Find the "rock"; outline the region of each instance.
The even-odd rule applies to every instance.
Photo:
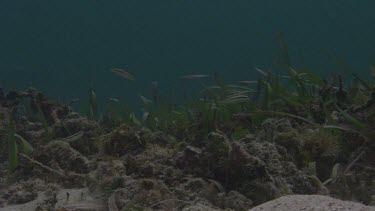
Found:
[[[80,153],[71,147],[68,143],[60,141],[53,141],[44,146],[40,148],[35,153],[36,160],[37,160],[44,164],[49,163],[57,163],[60,168],[78,173],[88,173],[90,170],[89,160],[84,156]]]
[[[110,161],[102,161],[98,162],[97,167],[97,168],[94,173],[96,179],[101,179],[105,177],[112,177],[116,176],[125,175],[126,171],[124,164],[122,160],[112,160]]]
[[[9,197],[8,203],[11,204],[21,204],[26,203],[35,199],[37,195],[37,193],[36,192],[20,191],[18,192],[10,198]]]
[[[88,155],[97,154],[99,151],[99,140],[98,138],[103,131],[99,124],[95,121],[81,116],[77,113],[71,112],[61,121],[53,125],[52,130],[54,135],[54,139],[63,140],[67,142],[75,149],[84,155]],[[74,140],[68,138],[77,134],[82,134]]]
[[[212,132],[208,134],[208,138],[207,151],[208,151],[214,155],[216,157],[225,157],[229,154],[228,153],[230,146],[230,140],[223,134],[221,134],[216,132]]]
[[[101,211],[105,210],[105,206],[103,202],[98,200],[84,200],[86,201],[82,201],[65,204],[58,208],[55,208],[54,211]]]
[[[49,126],[59,122],[63,119],[69,114],[70,110],[69,106],[64,105],[60,105],[48,99],[43,93],[39,91],[34,88],[30,87],[27,91],[27,96],[29,97],[30,101],[30,108],[36,113],[40,113],[41,111],[43,115]]]
[[[83,131],[84,132],[86,132],[86,134],[89,134],[93,132],[100,132],[100,127],[96,121],[90,120],[85,117],[80,116],[78,113],[72,112],[70,113],[69,113],[63,121],[64,126],[66,130],[67,130],[72,134]]]
[[[55,138],[65,138],[69,136],[80,132],[84,133],[83,139],[79,141],[82,145],[87,146],[91,146],[85,148],[94,148],[95,151],[91,150],[96,153],[98,148],[90,145],[97,144],[92,139],[98,136],[103,132],[100,126],[96,121],[88,119],[77,114],[79,113],[71,112],[60,122],[54,124],[52,129],[54,135],[55,133]],[[74,148],[78,148],[80,144],[78,143],[73,145]],[[89,154],[90,151],[86,153],[85,150],[81,150],[77,149],[85,154]]]
[[[273,118],[269,118],[264,120],[262,124],[261,130],[256,139],[259,142],[266,141],[271,143],[275,143],[279,146],[283,147],[293,158],[297,165],[301,165],[302,158],[301,157],[301,150],[303,141],[299,135],[298,131],[293,127],[290,121],[286,118],[277,119]]]
[[[260,205],[249,210],[250,211],[279,211],[302,210],[314,210],[318,211],[333,210],[352,210],[371,211],[375,211],[375,207],[371,207],[358,203],[354,202],[344,201],[326,196],[316,195],[290,195],[284,196],[279,198]]]
[[[171,144],[177,143],[174,137],[165,133],[161,131],[152,132],[148,132],[144,129],[142,129],[142,132],[146,135],[148,135],[148,139],[150,143],[157,145],[159,145],[165,147]]]
[[[7,135],[6,137],[7,131],[6,133],[9,124],[10,112],[10,110],[0,105],[0,140],[5,140],[3,141],[0,141],[0,163],[4,162],[7,158],[8,154],[8,148],[7,141],[5,141],[7,139]]]
[[[7,205],[13,205],[24,204],[34,200],[38,197],[38,193],[39,191],[47,188],[47,187],[44,182],[38,179],[34,180],[32,180],[25,182],[24,181],[7,186],[1,187],[0,192],[0,198],[5,200]]]
[[[94,179],[90,185],[90,190],[94,192],[94,191],[105,192],[112,191],[116,189],[121,188],[123,187],[125,182],[130,179],[130,178],[126,176],[126,172],[124,164],[122,160],[113,160],[105,162],[103,161],[98,163],[97,168],[94,172],[93,172],[89,174],[93,175]]]
[[[195,165],[199,164],[200,156],[202,152],[202,150],[198,148],[191,146],[187,146],[182,152],[178,153],[176,157],[174,159],[175,163],[178,168],[183,168],[187,166]]]
[[[236,191],[231,191],[228,193],[222,193],[218,194],[218,196],[215,205],[221,208],[222,209],[244,210],[253,206],[253,202],[249,199],[243,195]]]
[[[167,179],[172,180],[175,175],[175,171],[181,171],[173,167],[173,161],[172,159],[175,154],[175,150],[171,148],[167,148],[157,145],[147,145],[146,149],[138,154],[130,155],[132,154],[125,155],[122,159],[126,168],[126,174],[131,175],[137,178],[148,178],[161,179],[163,182]]]
[[[282,178],[277,177],[272,181],[260,178],[249,181],[243,182],[242,186],[238,187],[237,191],[241,193],[245,196],[253,201],[255,206],[256,205],[280,197],[286,193],[287,192],[291,192],[288,186],[291,186]]]
[[[294,158],[294,160],[300,164],[302,160],[301,153],[300,153],[302,148],[303,142],[303,140],[299,137],[297,133],[292,131],[287,131],[289,132],[281,132],[276,134],[273,138],[274,143],[285,148],[290,155]]]
[[[373,149],[369,148],[363,155],[353,166],[351,169],[344,174],[340,173],[335,182],[327,184],[328,189],[329,188],[332,195],[338,198],[346,200],[358,201],[362,203],[367,205],[373,203],[374,199],[375,191],[375,183],[374,174],[375,170],[374,166],[375,160],[375,154],[373,153]]]
[[[218,194],[225,190],[224,189],[221,185],[221,184],[216,181],[210,180],[212,181],[206,181],[201,178],[187,178],[186,182],[180,185],[180,188],[183,190],[184,194],[187,194],[189,198],[195,198],[197,197],[205,199],[211,202],[211,203],[215,203]]]
[[[220,211],[220,209],[215,207],[212,205],[207,203],[201,202],[197,202],[197,203],[189,205],[188,205],[181,210],[184,211],[209,211],[207,210],[214,211]]]
[[[108,139],[104,140],[103,146],[104,148],[104,153],[110,155],[116,155],[120,157],[129,154],[135,154],[145,149],[145,140],[131,127],[125,124],[123,124],[113,131]]]
[[[18,211],[41,210],[66,211],[100,211],[105,210],[105,204],[103,200],[92,197],[88,191],[86,187],[82,189],[61,189],[57,191],[42,191],[38,191],[38,196],[33,200],[23,204],[12,205],[8,205],[1,208],[0,207],[0,211],[7,211],[11,210]]]
[[[310,179],[308,175],[298,169],[294,163],[291,157],[284,147],[279,146],[274,143],[253,141],[245,143],[234,141],[229,144],[227,153],[223,151],[213,149],[222,149],[226,147],[215,148],[216,144],[209,145],[205,148],[201,149],[190,146],[186,147],[182,152],[178,153],[174,160],[177,167],[183,170],[184,174],[190,174],[204,178],[210,177],[216,180],[223,185],[225,189],[238,191],[255,204],[262,203],[279,197],[288,194],[312,194],[317,193],[323,189],[322,186]],[[215,140],[221,143],[228,143],[225,138],[219,134],[211,133],[211,140]],[[201,188],[196,188],[195,196],[202,197],[198,194]],[[205,198],[211,201],[210,197],[205,196]],[[280,126],[283,130],[287,130]]]
[[[303,144],[302,151],[306,158],[316,162],[316,168],[317,176],[321,181],[325,181],[331,177],[332,169],[338,158],[342,147],[341,141],[339,140],[339,136],[336,136],[324,130],[318,129],[309,132],[305,132],[301,134],[303,140]]]
[[[9,90],[6,94],[3,89],[3,88],[0,87],[0,106],[8,108],[12,110],[17,110],[17,108],[19,104],[23,97],[27,96],[27,93],[14,90],[14,89]]]
[[[172,210],[178,206],[178,202],[172,193],[168,188],[163,182],[159,180],[147,179],[142,179],[140,180],[135,180],[126,182],[125,187],[119,190],[115,191],[114,195],[112,196],[115,201],[115,205],[117,206],[118,210],[130,210],[134,209],[143,210],[147,209],[168,210]]]
[[[0,131],[2,131],[6,130],[7,127],[9,123],[10,114],[11,114],[10,110],[8,108],[2,107],[0,104]]]
[[[300,171],[292,161],[288,153],[287,153],[274,143],[253,141],[246,144],[232,143],[232,149],[230,157],[231,161],[229,167],[227,167],[230,172],[229,177],[221,183],[229,185],[228,189],[236,190],[257,204],[265,202],[287,194],[299,193],[304,194],[312,194],[317,193],[318,189],[304,172]],[[240,175],[248,175],[246,176],[238,176]]]
[[[146,177],[144,178],[149,178],[153,176],[154,176],[154,168],[155,168],[153,164],[149,162],[146,163],[141,166],[141,176]]]
[[[276,128],[275,128],[277,121],[277,120],[272,118],[268,118],[262,122],[261,128],[263,129],[261,133],[262,134],[257,137],[262,138],[266,141],[269,142],[273,142],[273,138],[276,133]]]
[[[270,177],[266,169],[266,167],[265,163],[258,158],[254,156],[249,154],[241,144],[237,142],[233,142],[230,146],[229,155],[229,160],[232,171],[231,173],[233,177],[236,177],[236,175],[240,175],[241,177],[252,178],[263,177],[267,179],[268,178],[269,179]]]

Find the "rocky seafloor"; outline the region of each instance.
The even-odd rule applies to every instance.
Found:
[[[0,95],[0,210],[56,210],[60,211],[97,210],[228,210],[248,210],[258,205],[286,195],[323,195],[345,200],[360,202],[366,205],[375,205],[375,155],[368,149],[353,150],[351,156],[362,153],[354,163],[340,163],[336,143],[327,144],[323,151],[319,141],[325,141],[331,137],[318,129],[306,127],[288,118],[267,118],[256,133],[250,133],[237,140],[233,140],[224,133],[219,131],[209,133],[206,144],[178,140],[173,134],[123,123],[110,128],[97,121],[91,120],[75,112],[68,106],[55,104],[43,97],[41,93],[35,90],[29,90],[23,93],[17,92]],[[30,107],[33,108],[33,100],[38,99],[41,103],[41,108],[48,122],[49,140],[45,141],[45,126],[36,116],[18,116],[15,121],[17,134],[21,136],[33,146],[33,151],[28,156],[19,147],[19,162],[10,182],[6,181],[8,170],[8,162],[7,129],[19,98],[30,98]],[[315,161],[305,164],[307,154]]]

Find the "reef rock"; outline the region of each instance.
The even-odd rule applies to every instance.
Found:
[[[215,140],[202,149],[191,146],[188,146],[182,151],[178,153],[174,159],[176,167],[182,170],[185,174],[189,174],[204,178],[209,178],[218,181],[227,190],[236,190],[250,201],[244,204],[258,204],[289,194],[312,194],[317,193],[322,189],[323,185],[317,182],[308,175],[297,168],[292,157],[285,148],[272,142],[258,141],[254,140],[250,142],[243,143],[238,141],[229,142],[226,138],[217,134],[211,134],[208,141]]]
[[[0,140],[4,140],[5,141],[0,141],[0,162],[6,161],[4,160],[7,159],[8,154],[7,150],[8,150],[6,138],[7,129],[9,124],[10,110],[0,105]]]
[[[141,151],[145,148],[145,141],[141,135],[135,130],[131,127],[129,125],[123,124],[114,130],[104,142],[103,145],[104,153],[107,154],[112,155],[116,155],[120,157],[129,154],[134,154]]]
[[[44,146],[40,148],[35,152],[35,156],[37,160],[45,164],[47,163],[52,164],[57,164],[59,168],[69,171],[72,171],[78,173],[88,173],[90,170],[89,160],[84,156],[80,153],[71,147],[68,143],[56,140],[58,141],[53,141]]]

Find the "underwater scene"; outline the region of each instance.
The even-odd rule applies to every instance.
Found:
[[[107,1],[1,1],[0,6],[0,157],[0,211],[107,211],[174,210],[178,211],[283,210],[375,210],[375,2],[367,0],[313,1],[190,0],[158,1],[133,0]]]

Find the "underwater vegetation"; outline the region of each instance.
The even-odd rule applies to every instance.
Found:
[[[280,32],[276,35],[280,44],[282,55],[278,60],[278,66],[274,72],[254,68],[261,74],[257,80],[249,81],[241,81],[237,84],[225,84],[217,74],[212,75],[213,85],[208,85],[201,82],[202,90],[198,98],[177,106],[163,100],[156,90],[152,100],[140,95],[143,106],[142,113],[138,115],[124,104],[123,115],[119,111],[115,112],[114,103],[120,103],[113,100],[109,103],[107,112],[102,115],[102,120],[108,118],[147,128],[151,130],[159,130],[171,132],[188,128],[195,128],[194,134],[198,134],[205,139],[210,132],[218,130],[229,130],[227,122],[241,121],[242,126],[257,130],[265,117],[275,116],[292,118],[299,122],[303,122],[318,128],[335,129],[357,133],[364,138],[369,141],[373,128],[355,117],[355,113],[372,106],[374,99],[374,82],[366,81],[353,74],[353,83],[347,92],[344,87],[342,75],[337,75],[329,79],[323,79],[307,69],[296,70],[292,67],[286,45]],[[129,80],[135,80],[132,75],[122,69],[112,69],[114,73]],[[211,76],[208,75],[185,75],[180,78],[186,80],[197,80]],[[97,104],[94,98],[93,90],[90,85],[90,110],[96,110]],[[285,75],[279,75],[281,71],[285,71]],[[185,134],[192,133],[185,130]]]
[[[9,121],[8,130],[7,132],[8,136],[8,166],[7,177],[6,181],[9,183],[13,180],[12,176],[13,172],[16,168],[17,167],[19,158],[18,157],[20,152],[19,149],[19,145],[22,146],[23,152],[24,154],[29,155],[30,155],[33,149],[29,142],[25,140],[22,136],[16,134],[15,130],[15,123],[12,117]]]
[[[186,186],[205,186],[207,181],[216,180],[221,184],[214,187],[228,190],[224,197],[250,198],[243,203],[249,207],[290,193],[325,193],[326,185],[334,196],[349,199],[353,194],[341,189],[346,185],[351,190],[355,189],[346,177],[352,171],[359,171],[362,167],[358,162],[368,164],[372,169],[375,158],[371,154],[375,149],[375,67],[370,67],[372,78],[365,80],[354,74],[351,85],[345,85],[343,75],[337,74],[329,78],[322,78],[307,68],[297,69],[293,67],[282,33],[278,33],[277,38],[280,44],[281,54],[273,71],[254,68],[259,74],[258,78],[227,84],[218,74],[206,75],[202,74],[181,76],[179,80],[196,80],[200,82],[201,90],[196,98],[187,100],[181,104],[176,104],[160,94],[155,81],[151,96],[138,95],[143,107],[138,111],[133,110],[120,99],[108,98],[105,109],[101,110],[92,82],[89,87],[87,104],[81,104],[82,114],[75,113],[70,106],[77,100],[64,104],[54,103],[33,87],[24,92],[12,90],[5,94],[0,88],[0,140],[7,140],[0,147],[7,146],[0,157],[0,161],[7,164],[7,183],[11,184],[18,178],[31,172],[30,163],[64,180],[64,185],[71,187],[78,184],[104,193],[109,199],[109,206],[115,207],[114,198],[129,185],[121,174],[126,171],[127,176],[135,175],[142,190],[153,191],[158,202],[153,201],[145,207],[161,206],[182,207],[193,203],[172,197],[164,183],[145,178],[152,177],[158,169],[148,161],[141,163],[148,157],[155,156],[155,160],[163,160],[169,167],[171,160],[178,170],[162,169],[167,172],[159,177],[167,177],[164,182],[169,185],[181,182],[178,178],[184,175],[194,175],[207,180],[188,178]],[[113,68],[111,72],[129,81],[136,82],[134,76],[125,70]],[[285,171],[269,160],[277,156],[285,160]],[[370,191],[360,199],[370,205],[374,193]],[[125,206],[130,209],[145,209],[135,204]],[[233,205],[225,205],[211,201],[216,206],[229,207]],[[170,204],[159,202],[169,196]],[[20,158],[28,160],[29,165],[20,162]],[[49,160],[60,160],[57,166]],[[122,163],[126,163],[126,170],[121,169]]]

